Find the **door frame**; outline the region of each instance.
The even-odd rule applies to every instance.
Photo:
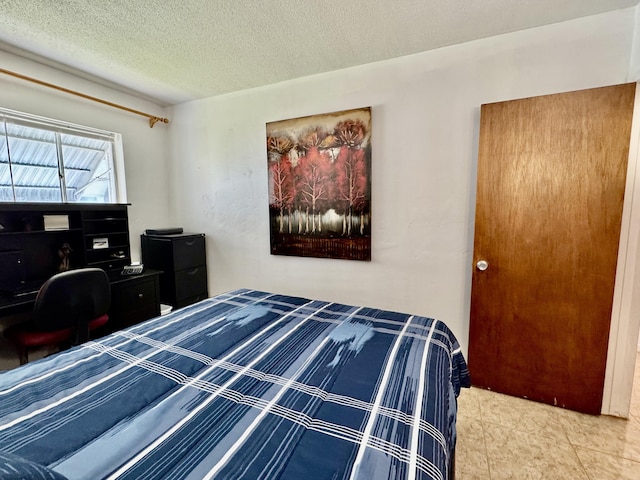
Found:
[[[606,367],[602,407],[601,412],[605,414],[627,418],[629,413],[640,327],[640,82],[636,82],[636,87],[625,190],[613,302]]]

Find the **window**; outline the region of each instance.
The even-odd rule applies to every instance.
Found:
[[[117,178],[116,167],[122,164],[122,152],[121,135],[7,110],[0,108],[0,202],[80,202],[103,203],[125,203],[124,178]]]

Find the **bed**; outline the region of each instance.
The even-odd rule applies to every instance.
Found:
[[[88,479],[367,479],[452,479],[455,441],[456,404],[461,387],[469,386],[468,371],[457,341],[443,322],[424,317],[244,289],[228,292],[0,375],[0,478]],[[30,476],[12,476],[21,469],[31,469]]]

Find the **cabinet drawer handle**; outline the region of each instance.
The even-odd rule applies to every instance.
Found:
[[[186,274],[190,276],[194,275],[199,271],[199,267],[197,267],[192,270],[186,272]]]
[[[186,240],[185,243],[188,246],[193,246],[195,244],[195,240]]]

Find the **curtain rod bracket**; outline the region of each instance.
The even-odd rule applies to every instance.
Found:
[[[152,127],[158,122],[165,123],[163,124],[168,124],[170,119],[162,117],[157,117],[153,116],[149,118],[149,122],[150,128],[154,128]]]

